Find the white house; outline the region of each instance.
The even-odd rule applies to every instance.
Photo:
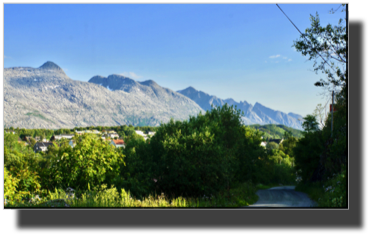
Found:
[[[100,134],[102,133],[97,130],[86,130],[84,131],[74,131],[78,134],[81,135],[85,133]]]
[[[134,131],[139,135],[143,137],[145,141],[147,139],[148,137],[148,136],[144,134],[145,133],[139,130]]]
[[[121,140],[117,139],[118,140],[111,140],[111,144],[115,146],[116,148],[125,147],[124,142],[125,141]]]
[[[49,142],[39,142],[35,144],[34,147],[34,152],[42,151],[43,152],[47,151],[49,146],[53,145],[53,143]]]
[[[52,140],[59,140],[64,138],[65,139],[72,139],[74,136],[74,134],[63,134],[59,135],[54,135],[52,138]]]
[[[115,132],[113,133],[109,133],[108,136],[109,137],[112,139],[116,138],[114,137],[119,138],[119,135]]]
[[[262,142],[261,142],[260,146],[263,146],[265,148],[267,144],[268,143],[264,141]]]

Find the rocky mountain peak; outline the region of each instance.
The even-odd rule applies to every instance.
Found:
[[[43,65],[38,68],[42,69],[57,70],[63,71],[58,65],[53,62],[49,61],[47,61],[47,62],[43,64]]]

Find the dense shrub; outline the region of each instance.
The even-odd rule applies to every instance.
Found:
[[[53,149],[52,166],[53,170],[56,170],[55,176],[60,179],[58,182],[57,186],[63,188],[71,187],[77,189],[85,189],[90,185],[91,187],[100,185],[104,183],[110,185],[119,182],[119,176],[120,166],[124,165],[123,156],[120,150],[116,149],[106,141],[101,140],[97,135],[85,134],[80,136],[76,135],[74,138],[76,145],[73,149],[67,141],[63,141],[58,149]]]
[[[225,106],[207,111],[205,115],[200,114],[196,117],[190,117],[189,121],[175,122],[172,120],[167,124],[160,127],[155,135],[150,142],[153,159],[156,165],[152,172],[157,182],[156,184],[158,192],[164,192],[172,196],[192,196],[197,197],[205,195],[207,196],[221,191],[228,190],[235,177],[239,169],[239,151],[244,142],[245,134],[245,129],[241,122],[241,113],[232,107]]]
[[[14,150],[9,150],[6,146],[4,149],[4,166],[9,172],[11,176],[16,178],[19,180],[18,185],[18,191],[22,191],[28,193],[33,193],[37,191],[41,188],[40,182],[40,178],[36,170],[36,162],[32,159],[34,158],[33,154],[23,154]]]
[[[153,175],[152,171],[155,165],[152,159],[151,149],[149,142],[145,142],[144,138],[135,133],[126,138],[125,147],[123,151],[125,157],[124,158],[126,165],[121,167],[120,174],[123,179],[123,181],[119,187],[118,185],[119,190],[122,188],[131,192],[135,196],[141,199],[141,198],[150,194],[154,192],[154,186]]]

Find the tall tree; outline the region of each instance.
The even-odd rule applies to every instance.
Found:
[[[302,126],[306,133],[307,132],[313,132],[318,130],[318,123],[316,117],[312,115],[308,115],[302,119],[304,119]]]
[[[346,23],[340,18],[337,25],[333,26],[330,24],[324,27],[321,26],[318,13],[314,16],[310,14],[311,27],[306,29],[304,34],[301,35],[300,39],[296,40],[293,45],[297,51],[302,53],[305,56],[309,56],[309,60],[314,60],[314,71],[317,72],[321,71],[327,75],[327,80],[322,79],[314,84],[317,86],[322,86],[326,88],[329,94],[332,90],[343,89],[343,97],[346,90],[347,82],[347,71],[346,67],[347,51],[347,44],[348,38],[346,30],[347,30]],[[342,11],[346,11],[345,7]],[[335,10],[330,13],[335,13]],[[344,3],[342,6],[346,6]]]

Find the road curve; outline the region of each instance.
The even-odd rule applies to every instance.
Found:
[[[247,207],[312,207],[317,205],[317,203],[310,199],[305,193],[301,192],[295,191],[295,186],[282,186],[280,187],[274,187],[269,189],[263,190],[259,190],[255,193],[259,196],[259,200],[254,204]]]

